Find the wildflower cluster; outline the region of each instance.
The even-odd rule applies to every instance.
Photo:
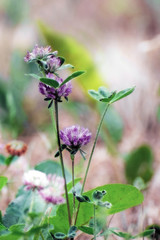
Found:
[[[68,96],[72,91],[72,85],[70,80],[84,73],[83,71],[79,71],[74,73],[64,80],[58,75],[58,71],[70,67],[74,67],[70,64],[64,65],[65,58],[57,56],[58,52],[56,51],[52,52],[50,46],[46,47],[40,47],[36,44],[32,52],[28,52],[24,59],[27,62],[36,62],[38,65],[41,72],[45,74],[45,78],[40,78],[39,87],[39,92],[45,96],[45,101],[50,101],[48,107],[51,108],[53,101],[58,102],[62,102],[62,96],[68,101]],[[67,149],[71,154],[71,155],[75,155],[79,149],[83,158],[85,159],[84,152],[80,147],[89,143],[91,138],[91,134],[88,129],[86,129],[77,125],[74,126],[68,127],[60,132],[60,139],[65,143],[61,146],[61,150]],[[58,153],[54,156],[59,156],[59,151]]]
[[[26,172],[23,177],[23,183],[25,187],[26,190],[31,190],[33,191],[38,190],[38,192],[41,196],[47,203],[51,203],[55,205],[64,203],[65,201],[63,197],[64,191],[64,179],[61,177],[54,175],[50,175],[52,174],[47,175],[44,173],[40,171],[36,170],[31,170],[27,172]]]
[[[67,100],[68,95],[72,92],[72,84],[69,82],[64,83],[63,79],[59,77],[58,71],[72,66],[68,64],[62,67],[65,61],[65,59],[59,56],[57,56],[58,52],[57,51],[51,52],[51,48],[50,46],[46,47],[40,47],[36,44],[32,52],[27,52],[26,56],[24,57],[24,61],[29,62],[35,62],[37,63],[41,73],[42,73],[42,77],[38,76],[40,80],[39,85],[39,90],[41,94],[45,96],[45,100],[47,101],[51,101],[51,105],[50,103],[49,106],[50,108],[54,100],[59,102],[63,101],[60,99],[63,97]],[[55,85],[57,87],[54,87],[54,83]]]
[[[104,87],[100,87],[98,91],[90,90],[89,94],[97,101],[104,104],[105,108],[99,124],[88,161],[84,177],[80,191],[76,188],[77,179],[75,177],[75,156],[79,150],[85,160],[85,153],[81,148],[89,143],[91,139],[91,134],[87,127],[85,128],[78,125],[69,126],[62,130],[59,128],[59,114],[58,107],[64,98],[68,101],[68,97],[72,90],[71,80],[83,74],[84,71],[73,72],[71,75],[64,79],[59,75],[60,71],[67,68],[73,68],[73,66],[69,64],[65,64],[65,59],[59,56],[57,51],[52,52],[51,47],[40,47],[36,44],[32,52],[28,52],[24,59],[27,63],[34,62],[38,65],[41,76],[33,74],[29,74],[33,77],[37,78],[39,81],[39,92],[45,97],[44,100],[49,102],[48,109],[54,104],[54,113],[51,111],[53,123],[56,129],[56,133],[58,150],[54,157],[59,156],[63,178],[55,175],[46,175],[45,173],[35,170],[31,170],[24,174],[23,181],[26,190],[36,191],[44,199],[46,203],[51,203],[55,205],[59,204],[56,214],[49,219],[49,221],[54,228],[48,233],[48,228],[44,230],[42,224],[42,231],[35,234],[34,238],[38,239],[39,235],[44,240],[43,231],[48,236],[54,239],[74,239],[75,236],[78,229],[95,237],[91,239],[95,239],[100,236],[109,237],[109,231],[107,226],[105,229],[105,224],[99,224],[102,226],[98,227],[96,216],[100,216],[103,211],[106,215],[115,213],[137,205],[143,201],[143,197],[139,191],[132,186],[121,184],[108,184],[89,191],[84,194],[84,188],[91,162],[102,124],[109,106],[113,103],[129,95],[134,91],[134,87],[123,90],[119,92],[114,91],[110,92]],[[72,181],[71,183],[67,183],[66,173],[63,155],[63,150],[67,150],[70,154],[72,169],[71,173]],[[85,216],[77,218],[80,215],[79,210]],[[73,193],[71,197],[69,191]],[[85,214],[87,211],[87,219]],[[102,220],[104,220],[104,216],[102,216]],[[91,226],[91,220],[93,224]],[[87,226],[84,224],[90,224]],[[61,204],[65,202],[62,206]]]

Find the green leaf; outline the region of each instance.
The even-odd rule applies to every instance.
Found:
[[[4,176],[0,176],[0,191],[7,183],[8,178]]]
[[[145,230],[145,231],[138,234],[134,236],[133,237],[130,233],[124,232],[117,232],[113,230],[109,230],[116,235],[125,239],[129,239],[127,240],[131,239],[135,239],[141,237],[146,237],[152,235],[154,233],[154,229],[150,230]]]
[[[112,230],[110,230],[111,232],[118,236],[123,238],[127,240],[134,238],[132,235],[126,232],[116,232]]]
[[[135,237],[144,237],[149,236],[155,233],[155,229],[148,229],[150,230],[145,230],[145,231],[136,235]]]
[[[136,188],[131,185],[119,184],[110,184],[102,186],[101,186],[84,193],[86,195],[90,198],[92,197],[93,193],[95,190],[104,191],[104,190],[107,192],[105,196],[104,194],[103,201],[105,202],[107,201],[111,203],[112,205],[113,206],[109,209],[103,209],[104,212],[105,210],[106,215],[108,215],[116,213],[132,207],[141,204],[143,201],[143,196],[141,192]],[[86,212],[86,205],[88,204],[81,204],[80,210],[84,212],[85,210]]]
[[[71,80],[85,73],[85,71],[77,71],[73,73],[68,77],[64,80],[60,86],[61,87],[62,86]]]
[[[134,91],[135,87],[131,87],[133,88],[129,88],[121,91],[117,93],[116,94],[110,102],[111,103],[113,103],[129,95]]]
[[[112,231],[117,230],[119,229],[117,228],[111,227],[113,228],[108,228],[104,231],[102,233],[101,232],[99,236],[104,236],[108,237],[111,233],[112,235]]]
[[[62,176],[62,172],[60,163],[52,160],[47,160],[45,161],[40,163],[35,166],[35,169],[45,173],[48,174],[55,174],[59,176]],[[69,181],[70,183],[71,179],[71,175],[66,169],[65,172],[67,181]]]
[[[70,68],[74,68],[74,66],[70,64],[66,64],[61,66],[58,68],[58,70],[62,70]]]
[[[14,224],[16,225],[12,225],[9,229],[10,232],[17,233],[23,233],[23,232],[25,225],[26,224]]]
[[[8,233],[10,234],[7,234],[0,236],[0,240],[18,240],[22,239],[22,236],[17,236],[17,234],[12,233]]]
[[[141,177],[144,181],[145,183],[149,181],[151,178],[153,174],[153,166],[152,166],[154,158],[153,155],[152,148],[148,145],[142,145],[137,148],[133,150],[128,154],[125,157],[125,174],[127,179],[129,183],[133,183],[137,177]]]
[[[107,185],[101,186],[84,193],[84,195],[90,198],[91,199],[94,191],[97,190],[101,191],[105,190],[107,193],[103,198],[103,202],[109,201],[112,205],[113,206],[109,209],[105,209],[101,207],[97,206],[97,214],[100,213],[100,215],[104,214],[105,216],[119,212],[137,205],[141,204],[143,201],[143,196],[141,192],[136,188],[130,185],[120,184],[109,184]],[[68,218],[64,218],[64,216],[68,216],[66,203],[59,206],[56,213],[56,216],[50,218],[50,223],[54,225],[54,229],[53,231],[54,233],[59,232],[63,232],[67,234],[69,227]],[[93,216],[93,205],[87,202],[83,202],[85,203],[81,203],[78,216],[76,225],[78,228],[83,225],[88,223],[89,221]],[[73,195],[69,193],[69,197],[70,209],[74,208],[73,207]],[[76,208],[78,205],[78,201],[76,201]],[[71,214],[72,216],[72,211]]]
[[[59,87],[59,83],[57,81],[50,78],[43,78],[45,77],[38,79],[45,84],[46,84],[54,88],[55,88]]]
[[[23,189],[23,194],[22,194],[18,196],[11,202],[6,210],[5,214],[3,218],[3,224],[7,227],[9,227],[18,223],[18,222],[22,223],[24,220],[26,216],[26,214],[29,208],[31,197],[31,192],[29,191],[24,191]]]
[[[112,92],[111,92],[109,96],[105,98],[101,98],[100,101],[108,103],[110,103],[113,98],[115,97],[116,93],[116,91]]]
[[[103,87],[99,87],[98,92],[94,90],[89,90],[88,92],[91,96],[92,97],[97,100],[103,102],[110,103],[113,98],[115,97],[116,93],[116,91],[112,92],[110,92],[106,89],[108,88],[106,88],[102,86]]]
[[[72,236],[73,239],[76,235],[77,227],[75,226],[71,226],[68,232],[68,235],[71,239]]]
[[[35,74],[25,74],[26,76],[30,76],[30,77],[40,80],[41,77]]]
[[[100,88],[99,86],[98,93],[102,96],[100,97],[108,98],[110,94],[107,88],[102,86]]]
[[[88,92],[90,96],[98,101],[99,101],[101,97],[97,91],[93,90],[89,90]]]
[[[78,228],[78,229],[85,233],[90,234],[88,235],[93,235],[94,233],[94,229],[90,227],[85,226],[81,226],[79,227]]]

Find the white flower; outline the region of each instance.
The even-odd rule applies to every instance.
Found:
[[[35,170],[31,170],[25,173],[24,174],[23,179],[23,183],[26,187],[26,190],[30,190],[30,189],[34,190],[35,189],[39,190],[43,189],[49,185],[49,181],[46,174],[40,171]]]

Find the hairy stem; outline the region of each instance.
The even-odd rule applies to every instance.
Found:
[[[70,211],[69,200],[68,196],[67,185],[65,171],[64,165],[62,152],[61,147],[59,132],[59,124],[58,109],[58,102],[56,101],[54,101],[55,109],[55,116],[56,124],[57,140],[58,148],[60,155],[60,161],[61,165],[62,173],[64,180],[65,194],[67,206],[68,214],[68,218],[69,224],[71,227],[71,218]]]
[[[105,116],[110,105],[108,103],[104,111],[99,124],[98,127],[95,139],[93,145],[89,159],[85,174],[84,180],[82,185],[81,194],[83,193],[85,184],[86,182],[87,177],[88,173],[92,158],[95,148],[98,138],[101,127]],[[80,205],[80,201],[78,205],[75,221],[75,225],[76,223],[79,211]]]

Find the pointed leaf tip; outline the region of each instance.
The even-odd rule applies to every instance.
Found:
[[[111,101],[109,102],[112,103],[113,103],[129,95],[135,90],[135,85],[134,87],[125,89],[115,94],[115,95]]]
[[[85,71],[77,71],[71,74],[71,75],[66,78],[60,86],[61,87],[62,86],[71,80],[85,73]]]

